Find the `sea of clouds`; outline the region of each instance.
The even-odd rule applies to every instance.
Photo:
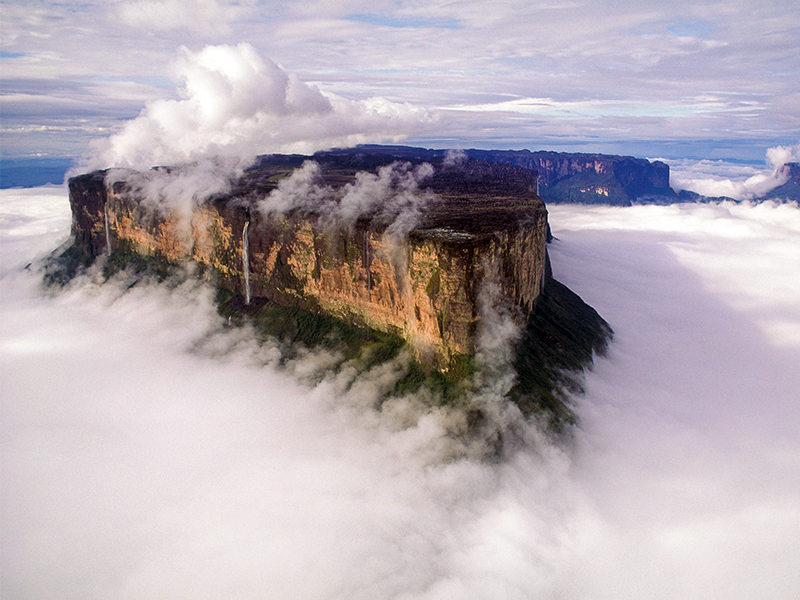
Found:
[[[36,261],[68,238],[70,214],[63,187],[3,191],[0,197],[0,380],[2,384],[2,517],[0,527],[2,595],[10,597],[151,598],[423,599],[484,598],[793,598],[800,585],[796,559],[800,552],[800,307],[800,210],[796,205],[730,204],[618,207],[549,206],[555,242],[549,247],[556,276],[596,308],[615,330],[615,341],[586,377],[586,394],[575,399],[580,424],[570,444],[553,445],[531,425],[523,445],[492,462],[459,450],[452,414],[410,399],[374,409],[383,376],[310,378],[325,358],[311,353],[286,367],[277,366],[275,348],[257,345],[247,329],[231,329],[215,314],[212,291],[197,281],[156,285],[120,277],[101,286],[90,274],[62,290],[43,289]]]

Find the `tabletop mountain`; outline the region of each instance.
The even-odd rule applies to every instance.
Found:
[[[222,186],[188,190],[203,179],[191,168],[159,168],[146,172],[109,170],[72,177],[69,183],[75,243],[71,252],[86,262],[103,256],[108,262],[134,256],[165,266],[191,262],[224,293],[226,309],[261,318],[271,314],[275,319],[266,329],[299,338],[325,318],[365,333],[354,336],[366,346],[389,337],[409,346],[415,358],[417,375],[455,381],[473,373],[482,333],[490,326],[489,312],[514,321],[522,332],[516,344],[517,381],[509,393],[526,414],[547,412],[559,424],[573,419],[562,391],[576,382],[563,374],[583,368],[610,337],[610,328],[590,307],[552,278],[546,248],[548,230],[546,206],[537,193],[537,172],[515,165],[479,160],[459,154],[413,156],[388,150],[383,152],[321,153],[314,156],[274,155],[261,157],[255,165]]]

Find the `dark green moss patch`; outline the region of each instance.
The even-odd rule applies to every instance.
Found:
[[[45,285],[54,285],[63,286],[68,283],[81,272],[85,270],[94,260],[94,256],[87,252],[83,246],[76,244],[72,244],[61,252],[57,251],[44,262],[43,269],[44,272],[43,277]]]
[[[163,260],[154,257],[142,255],[131,251],[118,249],[112,251],[103,265],[102,272],[104,279],[108,279],[114,275],[124,270],[130,271],[137,275],[147,275],[154,276],[157,281],[163,281],[175,273],[175,266]]]
[[[291,349],[300,346],[307,348],[322,348],[342,354],[344,361],[360,357],[364,362],[366,368],[388,361],[396,357],[405,343],[403,338],[369,328],[351,325],[335,317],[312,312],[295,307],[279,305],[263,298],[256,299],[249,305],[245,304],[241,296],[224,289],[219,289],[217,295],[218,312],[238,324],[250,323],[261,336],[274,338],[283,343],[291,355]]]
[[[439,371],[426,369],[417,361],[410,361],[407,370],[397,382],[391,395],[399,397],[419,392],[423,388],[427,389],[440,405],[453,405],[464,399],[464,388],[462,384],[465,378],[459,377],[451,372],[444,373]]]
[[[122,248],[112,251],[101,264],[101,271],[103,279],[107,280],[122,271],[128,271],[136,276],[145,277],[153,277],[160,282],[174,275],[177,271],[177,267],[170,263],[157,257],[147,256]],[[89,267],[96,260],[95,256],[87,252],[79,244],[72,244],[60,253],[52,256],[44,262],[43,269],[44,273],[43,278],[45,285],[65,285]]]
[[[437,268],[434,270],[426,287],[426,293],[433,301],[438,296],[440,289],[440,270]]]

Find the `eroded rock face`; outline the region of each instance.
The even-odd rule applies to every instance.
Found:
[[[363,174],[360,166],[334,156],[320,157],[315,168],[301,167],[311,175],[297,178],[304,157],[268,157],[230,186],[230,190],[205,200],[171,201],[167,192],[156,198],[133,183],[136,176],[107,178],[103,172],[90,173],[69,180],[75,242],[94,257],[111,250],[136,253],[172,263],[190,260],[202,266],[218,285],[243,295],[332,315],[343,320],[403,336],[423,362],[447,370],[460,356],[474,354],[476,330],[481,318],[480,297],[494,290],[492,301],[516,308],[523,319],[541,294],[544,279],[547,216],[543,201],[536,195],[536,173],[519,167],[472,160],[394,163],[391,157],[376,162],[377,174]]]

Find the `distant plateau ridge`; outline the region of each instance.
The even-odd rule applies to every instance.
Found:
[[[623,206],[646,203],[667,204],[678,202],[694,202],[736,200],[722,196],[705,196],[690,190],[675,191],[669,186],[670,172],[667,163],[626,156],[592,153],[573,153],[549,151],[511,150],[484,150],[471,149],[463,151],[465,156],[491,162],[511,164],[538,171],[539,195],[548,203],[605,204]],[[27,187],[62,183],[68,170],[73,166],[70,159],[41,158],[37,159],[0,159],[0,188]],[[317,153],[321,155],[363,156],[392,154],[400,158],[427,160],[444,157],[447,151],[404,146],[363,145],[353,148]],[[753,200],[800,201],[800,163],[787,163],[779,169],[778,177],[786,182]]]
[[[538,195],[548,204],[600,204],[622,206],[637,204],[669,204],[683,202],[737,201],[724,196],[710,197],[688,190],[675,191],[670,185],[670,167],[664,162],[626,156],[592,153],[572,153],[548,151],[467,149],[462,151],[464,156],[489,162],[511,164],[538,172]],[[318,153],[318,155],[332,154],[365,159],[369,156],[389,153],[406,159],[427,160],[444,156],[450,151],[404,146],[362,145],[357,147]],[[758,202],[767,200],[800,202],[800,163],[787,163],[778,170],[778,175],[785,183],[754,199]]]

